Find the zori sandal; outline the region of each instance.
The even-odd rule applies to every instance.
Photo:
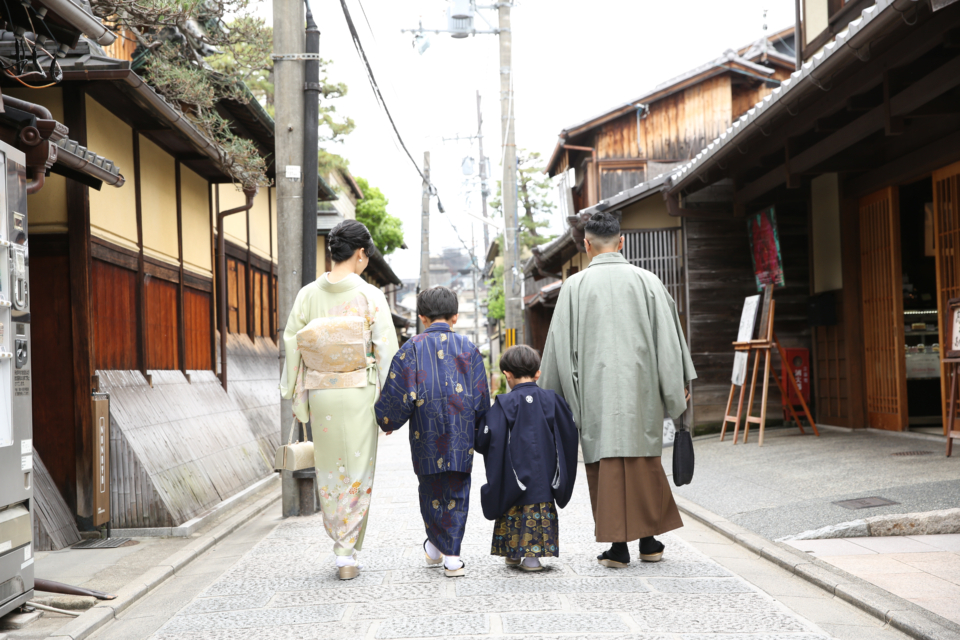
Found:
[[[456,569],[449,569],[444,566],[444,572],[446,577],[460,577],[465,576],[465,563],[461,558],[461,566]]]
[[[443,557],[441,554],[441,557],[436,559],[432,558],[426,550],[426,545],[429,539],[425,539],[423,546],[424,553],[426,562],[427,565],[433,567],[443,564]]]
[[[357,565],[349,565],[347,566],[339,567],[338,570],[340,580],[348,580],[353,579],[359,576],[360,571],[360,567]]]

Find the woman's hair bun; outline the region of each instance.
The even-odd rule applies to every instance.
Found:
[[[349,219],[343,221],[331,230],[327,237],[327,245],[334,263],[343,262],[351,258],[358,249],[364,249],[368,255],[372,254],[375,250],[371,235],[365,225],[355,220]]]

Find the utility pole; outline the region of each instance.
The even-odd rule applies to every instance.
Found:
[[[504,285],[506,340],[507,347],[525,343],[524,326],[521,307],[522,300],[517,278],[522,276],[517,270],[519,262],[517,204],[517,164],[515,138],[512,75],[512,37],[510,17],[512,5],[508,2],[501,2],[497,4],[499,21],[501,112],[501,132],[504,142],[503,158],[502,201],[505,228],[504,265]]]
[[[303,62],[304,42],[304,13],[302,0],[273,0],[275,106],[275,152],[277,171],[277,207],[279,259],[278,295],[279,332],[282,339],[285,325],[302,282],[302,213],[303,185],[302,180],[304,121],[303,98],[304,76]],[[282,473],[282,512],[284,517],[299,514],[299,494],[297,482],[288,470]],[[292,402],[286,399],[281,405],[279,428],[282,442],[286,442],[292,414]],[[281,338],[279,354],[281,372],[285,364],[283,342]]]
[[[482,214],[483,218],[487,219],[487,197],[488,193],[487,188],[486,159],[483,153],[483,145],[481,101],[481,96],[479,90],[477,90],[477,106],[478,128],[477,135],[479,150],[480,174],[481,184]],[[484,257],[489,249],[489,231],[485,223],[483,228],[484,250]]]
[[[480,344],[480,325],[479,320],[480,314],[479,291],[478,280],[479,262],[475,256],[471,263],[471,267],[473,290],[474,318],[474,345],[479,348]],[[475,254],[475,232],[471,224],[471,247]],[[484,225],[484,233],[487,234],[486,225]]]
[[[423,168],[422,200],[421,235],[421,257],[419,291],[424,291],[430,287],[430,265],[429,242],[430,185],[430,152],[425,150]],[[418,314],[418,333],[423,333],[424,328]]]

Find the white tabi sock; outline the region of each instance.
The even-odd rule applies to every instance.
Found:
[[[459,556],[446,555],[448,556],[444,556],[444,565],[445,569],[450,570],[455,570],[459,569],[463,566],[463,562],[461,561]]]
[[[344,556],[336,555],[336,565],[339,569],[339,567],[355,566],[359,564],[358,560],[355,553],[349,556]]]
[[[533,568],[542,566],[539,559],[534,557],[524,557],[520,562],[526,567]]]
[[[429,555],[431,559],[436,560],[441,558],[442,554],[439,549],[428,540],[427,539],[425,546],[425,552]]]

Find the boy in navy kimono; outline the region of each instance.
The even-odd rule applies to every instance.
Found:
[[[455,292],[442,286],[422,291],[417,297],[417,312],[426,329],[403,345],[394,358],[380,398],[375,407],[377,423],[388,435],[410,421],[410,442],[414,470],[419,479],[419,500],[427,537],[423,545],[427,564],[433,566],[443,563],[446,576],[452,577],[465,575],[464,565],[459,556],[468,513],[476,424],[491,407],[483,359],[477,348],[464,336],[454,333],[451,329],[458,319],[458,302]]]
[[[498,397],[478,430],[475,448],[484,456],[487,482],[481,489],[481,501],[484,517],[495,521],[491,554],[505,557],[506,564],[530,571],[542,570],[539,558],[559,556],[557,505],[562,509],[571,498],[576,476],[578,452],[578,432],[569,406],[557,393],[538,388],[540,357],[535,350],[524,344],[507,349],[501,357],[500,366],[512,391]]]

